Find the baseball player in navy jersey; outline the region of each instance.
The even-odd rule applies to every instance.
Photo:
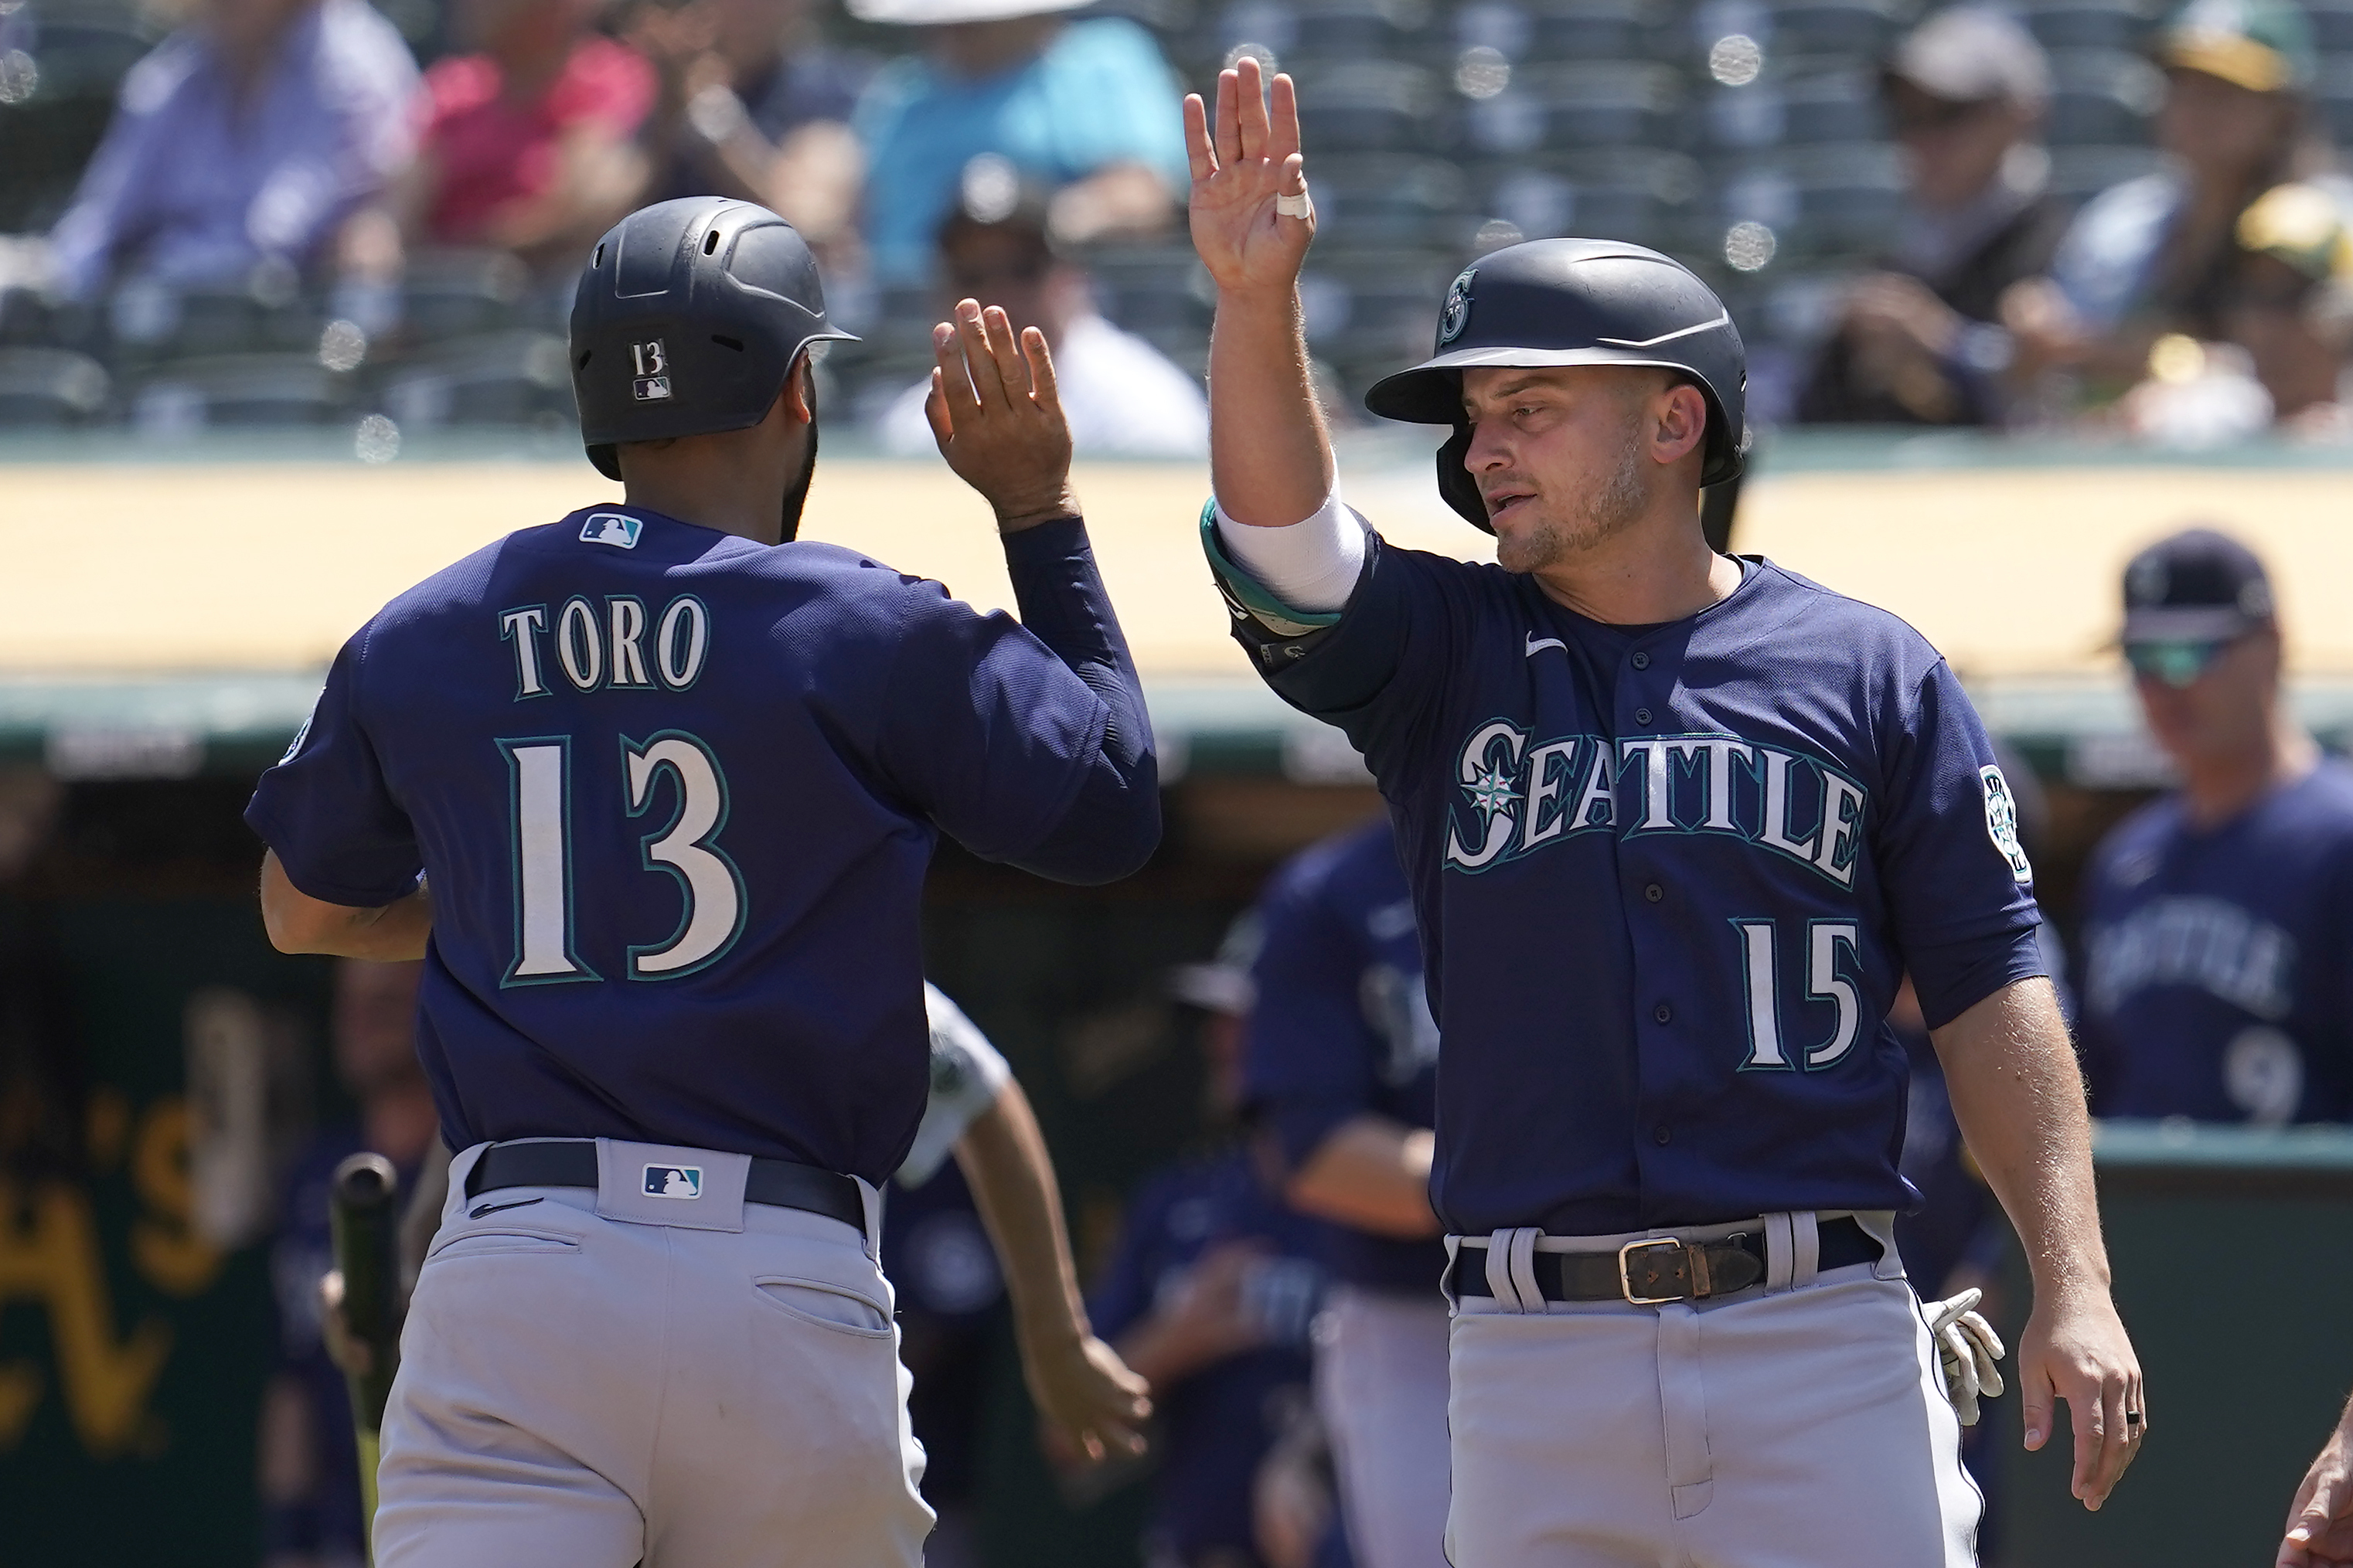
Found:
[[[1447,1309],[1432,1287],[1447,1261],[1429,1196],[1439,1038],[1429,1007],[1412,904],[1386,815],[1311,847],[1276,872],[1261,901],[1262,942],[1252,970],[1257,1001],[1246,1038],[1243,1089],[1253,1117],[1279,1151],[1292,1206],[1328,1222],[1324,1256],[1333,1277],[1317,1331],[1315,1397],[1331,1441],[1351,1549],[1362,1568],[1439,1568],[1448,1502]]]
[[[2179,768],[2181,787],[2132,815],[2100,845],[2090,866],[2084,931],[2084,1045],[2102,1115],[2278,1124],[2353,1120],[2353,981],[2340,957],[2353,945],[2353,768],[2326,758],[2282,702],[2283,641],[2263,566],[2242,543],[2209,529],[2179,532],[2139,553],[2125,572],[2123,645],[2152,736]]]
[[[610,230],[586,259],[569,346],[590,459],[626,486],[627,500],[513,533],[393,600],[338,654],[311,721],[248,809],[266,842],[262,911],[282,950],[425,959],[418,1040],[453,1161],[448,1204],[414,1293],[385,1429],[375,1542],[379,1563],[915,1563],[927,1528],[878,1242],[879,1186],[909,1151],[926,1101],[926,1032],[916,914],[927,858],[943,831],[982,856],[1072,881],[1109,880],[1139,866],[1157,839],[1156,773],[1140,694],[1068,487],[1069,444],[1043,344],[969,300],[940,329],[934,426],[947,460],[995,509],[1022,618],[975,613],[932,584],[835,547],[792,541],[816,456],[810,344],[832,337],[813,260],[790,226],[756,205],[700,197],[648,207]]]
[[[1686,268],[1637,246],[1578,239],[1530,242],[1483,258],[1457,278],[1440,310],[1434,357],[1373,387],[1372,412],[1447,429],[1436,463],[1441,496],[1497,542],[1493,566],[1393,548],[1345,508],[1307,371],[1295,282],[1314,226],[1291,84],[1247,61],[1221,75],[1214,119],[1188,100],[1192,236],[1219,289],[1211,356],[1213,500],[1202,529],[1239,637],[1279,695],[1345,730],[1394,811],[1442,1042],[1431,1196],[1452,1253],[1451,1557],[1457,1568],[1608,1564],[1967,1564],[1978,1518],[1929,1328],[1891,1244],[1894,1213],[1915,1201],[1897,1171],[1906,1068],[1883,1016],[1903,974],[1913,977],[1964,1134],[2021,1235],[2037,1289],[2017,1362],[2029,1446],[2047,1440],[2062,1397],[2074,1422],[2073,1493],[2091,1508],[2106,1499],[2148,1425],[2138,1365],[2110,1300],[2079,1074],[2038,952],[2031,874],[1991,746],[1949,668],[1909,626],[1767,562],[1712,553],[1697,521],[1700,489],[1740,472],[1745,355],[1723,303]]]

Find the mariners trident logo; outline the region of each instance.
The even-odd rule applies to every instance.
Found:
[[[1476,268],[1468,268],[1459,275],[1451,287],[1441,310],[1436,345],[1441,349],[1460,336],[1466,327],[1472,303],[1472,287]]]

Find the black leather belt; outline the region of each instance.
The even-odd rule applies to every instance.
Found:
[[[494,1144],[485,1150],[470,1173],[465,1189],[469,1199],[489,1191],[527,1186],[598,1187],[599,1182],[596,1145],[591,1140],[543,1140]],[[756,1157],[752,1160],[744,1201],[797,1209],[841,1221],[862,1232],[866,1226],[864,1203],[857,1183],[849,1176],[793,1162]]]
[[[1675,1237],[1635,1240],[1609,1253],[1535,1252],[1531,1268],[1537,1287],[1546,1301],[1625,1300],[1636,1304],[1653,1304],[1730,1294],[1761,1282],[1767,1271],[1765,1240],[1762,1233],[1740,1233],[1696,1246]],[[1822,1271],[1881,1259],[1883,1248],[1853,1218],[1841,1216],[1819,1223],[1818,1270]],[[1493,1297],[1482,1248],[1461,1248],[1452,1273],[1457,1297]]]

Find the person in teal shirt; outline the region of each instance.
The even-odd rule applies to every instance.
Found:
[[[1124,18],[1064,19],[1075,0],[850,0],[859,19],[923,27],[923,53],[897,59],[879,72],[859,101],[851,124],[869,153],[863,226],[876,282],[886,287],[917,287],[929,281],[937,229],[957,200],[959,179],[968,161],[981,153],[1003,155],[1025,176],[1055,190],[1051,218],[1057,241],[1070,245],[1149,234],[1169,227],[1190,178],[1182,136],[1180,85],[1148,33]]]

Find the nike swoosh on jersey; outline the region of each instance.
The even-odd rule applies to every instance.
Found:
[[[1558,648],[1566,651],[1565,641],[1556,637],[1537,638],[1531,634],[1526,637],[1525,655],[1531,658],[1542,649],[1548,648]]]

